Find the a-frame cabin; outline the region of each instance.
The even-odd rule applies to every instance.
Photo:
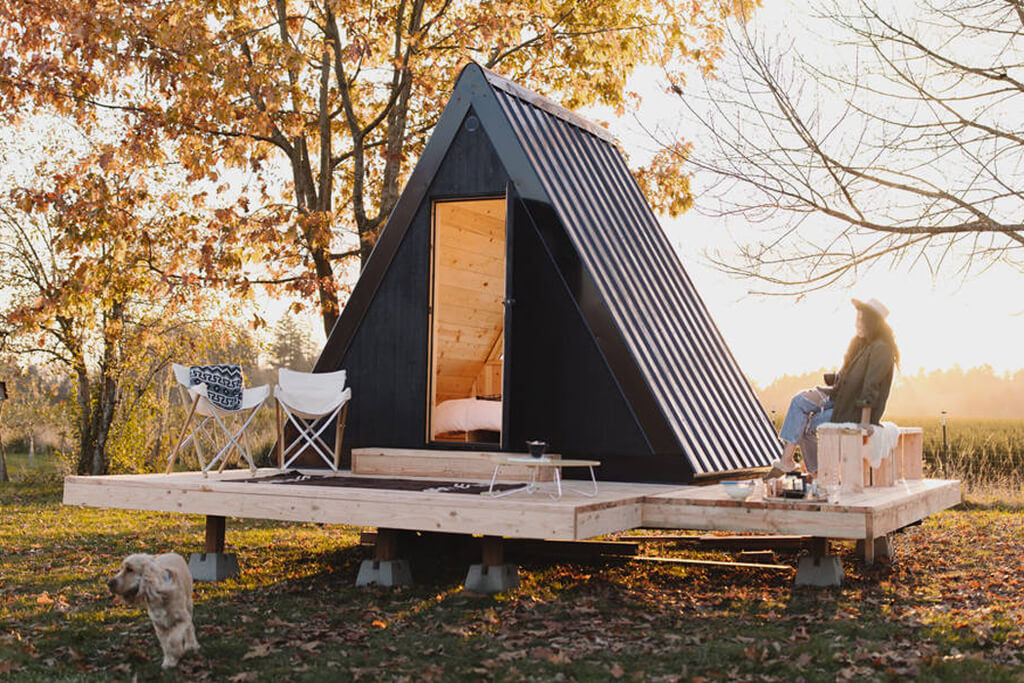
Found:
[[[226,516],[378,527],[376,559],[363,562],[357,584],[377,581],[391,586],[410,579],[397,552],[399,530],[481,535],[485,553],[467,576],[467,588],[491,592],[514,586],[514,573],[502,558],[502,538],[582,540],[634,528],[703,529],[863,540],[866,561],[889,549],[886,535],[961,501],[960,482],[922,479],[920,428],[907,428],[892,457],[865,474],[863,433],[857,427],[830,425],[831,463],[841,467],[840,501],[734,499],[722,486],[668,486],[766,465],[780,449],[767,415],[740,371],[607,132],[521,88],[474,65],[466,68],[316,366],[319,371],[346,368],[353,393],[342,449],[362,448],[350,473],[320,479],[269,472],[255,479],[245,470],[67,478],[64,503],[206,515],[206,553],[193,556],[204,575],[223,577]],[[546,485],[546,495],[518,484],[539,470],[558,472],[553,461],[525,467],[515,458],[477,456],[482,449],[523,451],[527,439],[544,439],[578,471],[600,459],[593,490]],[[816,541],[798,571],[797,584],[839,585],[843,574],[838,557],[821,557],[829,544]],[[520,467],[504,471],[503,493],[492,488],[502,466]],[[488,476],[492,484],[484,494],[470,489]]]
[[[473,64],[463,72],[317,363],[316,372],[345,368],[353,391],[343,443],[344,456],[359,447],[525,451],[526,440],[543,440],[564,457],[600,458],[602,480],[681,483],[707,475],[767,466],[780,450],[771,422],[728,348],[607,131],[528,90]]]

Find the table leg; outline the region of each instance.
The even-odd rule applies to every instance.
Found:
[[[500,463],[495,465],[494,472],[493,472],[488,491],[488,495],[494,496],[494,487],[499,470],[501,466]]]
[[[529,467],[531,475],[530,480],[526,488],[529,494],[532,495],[537,489],[536,481],[539,468],[535,467]]]
[[[531,477],[531,482],[521,487],[511,489],[499,492],[494,492],[494,487],[498,473],[503,463],[497,463],[494,470],[488,491],[486,495],[493,497],[501,497],[525,490],[527,492],[532,494],[531,488],[533,484],[533,480]]]
[[[588,467],[591,476],[592,484],[592,490],[588,491],[573,487],[566,487],[566,489],[574,493],[577,493],[586,497],[595,497],[598,492],[598,486],[593,468],[593,465]]]

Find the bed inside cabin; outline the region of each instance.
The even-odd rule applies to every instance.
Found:
[[[455,442],[500,445],[502,429],[502,401],[504,345],[506,236],[504,198],[438,201],[433,204],[433,227],[430,386],[428,414],[428,441]]]

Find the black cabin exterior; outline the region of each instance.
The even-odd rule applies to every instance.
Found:
[[[353,391],[343,445],[346,459],[353,448],[368,447],[526,451],[525,441],[539,438],[564,457],[601,458],[600,478],[607,480],[680,483],[725,472],[767,466],[780,450],[771,422],[735,361],[626,166],[611,136],[603,129],[475,64],[463,70],[453,93],[317,363],[316,372],[345,368]],[[491,423],[451,422],[452,406],[486,412]]]

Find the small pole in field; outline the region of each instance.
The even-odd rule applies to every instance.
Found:
[[[946,415],[947,417],[947,411],[942,409],[941,414],[942,433],[943,445],[943,455],[944,459],[948,458],[948,449],[947,426]]]

